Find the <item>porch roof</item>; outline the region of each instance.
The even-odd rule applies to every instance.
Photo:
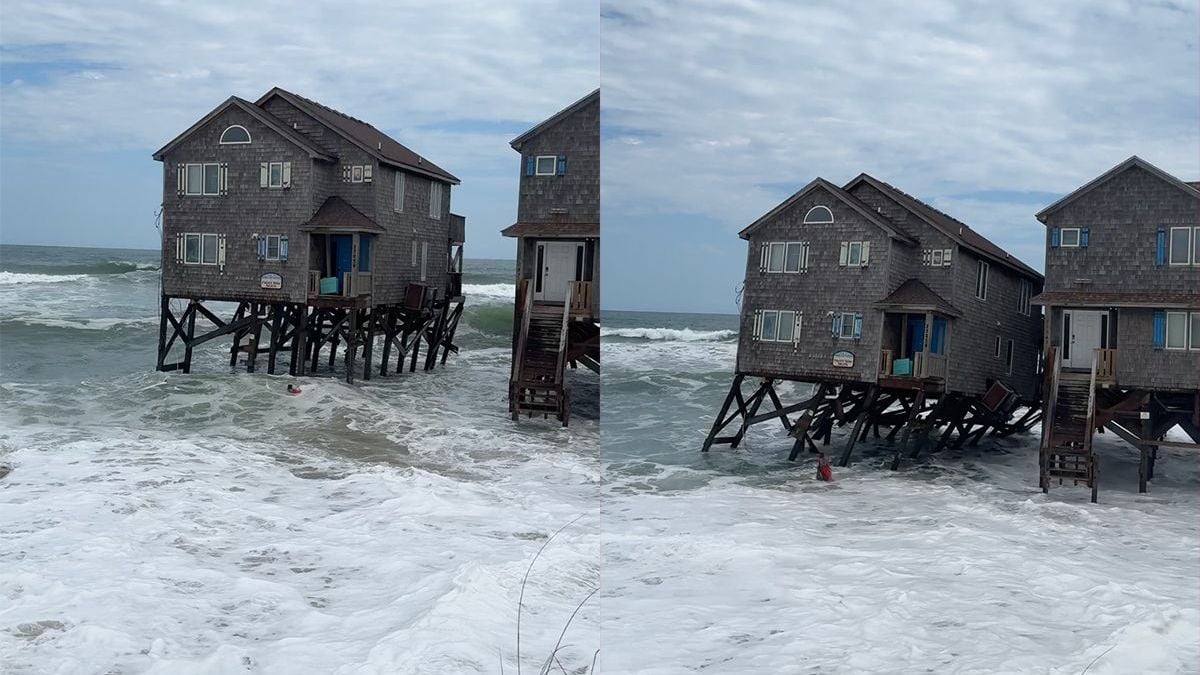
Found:
[[[303,231],[332,232],[359,232],[382,233],[386,230],[338,196],[332,196],[327,199],[309,221],[301,225],[299,229]]]
[[[932,311],[954,317],[958,317],[962,315],[960,311],[918,279],[908,279],[887,297],[875,303],[876,306],[885,309],[913,311],[919,312]]]
[[[1123,292],[1066,290],[1068,291],[1046,291],[1032,298],[1032,304],[1062,307],[1139,307],[1162,308],[1191,308],[1200,309],[1200,293],[1162,292]]]
[[[511,237],[566,238],[599,237],[599,225],[595,223],[540,223],[518,222],[502,230],[501,235]]]

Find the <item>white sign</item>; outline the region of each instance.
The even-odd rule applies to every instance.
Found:
[[[273,273],[264,273],[260,278],[260,286],[264,289],[281,289],[282,285],[282,278],[279,274]]]
[[[832,363],[833,367],[838,368],[852,368],[854,364],[854,355],[851,351],[837,351],[833,354]]]

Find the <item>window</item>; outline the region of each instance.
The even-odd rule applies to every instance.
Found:
[[[1023,279],[1019,281],[1018,296],[1018,313],[1028,316],[1031,314],[1031,294],[1032,286],[1030,281]]]
[[[809,242],[764,242],[761,247],[760,272],[779,273],[793,273],[806,272],[808,268],[809,254]]]
[[[762,312],[762,318],[760,335],[760,339],[767,341],[775,341],[777,337],[778,319],[778,312],[773,310],[767,310]]]
[[[220,138],[219,143],[223,145],[226,144],[248,144],[252,142],[248,131],[243,127],[239,125],[232,125],[224,130]]]
[[[982,300],[986,300],[987,294],[989,264],[983,261],[979,261],[977,276],[976,297]]]
[[[934,249],[932,252],[932,259],[931,264],[934,266],[942,266],[943,262],[943,249]]]
[[[786,243],[775,242],[770,244],[767,272],[782,272],[784,268],[785,256],[785,251]]]
[[[219,238],[217,234],[186,233],[182,235],[183,242],[181,258],[184,264],[191,264],[212,265],[223,264],[223,254],[219,253]]]
[[[1010,339],[1007,341],[1006,354],[1006,364],[1007,374],[1011,375],[1014,361],[1014,341]]]
[[[430,217],[436,219],[440,219],[442,210],[443,185],[435,181],[431,181],[430,186]]]
[[[998,334],[995,338],[994,351],[994,358],[1000,358],[1001,354],[1001,350],[1002,338]]]
[[[1188,227],[1171,227],[1169,241],[1170,248],[1169,253],[1169,265],[1177,265],[1200,264],[1200,259],[1194,259],[1193,255],[1192,228]]]
[[[556,171],[557,156],[536,156],[535,173],[539,176],[554,175]]]
[[[1184,312],[1166,312],[1166,349],[1171,350],[1182,350],[1187,349],[1188,343],[1187,329],[1188,327],[1188,314]]]
[[[1080,228],[1061,228],[1061,247],[1079,247],[1080,243]]]
[[[428,242],[421,242],[421,268],[420,281],[426,281],[427,277],[428,244]]]
[[[786,245],[786,251],[784,268],[784,272],[795,273],[807,271],[808,265],[808,258],[809,244],[806,242],[788,242]]]
[[[1196,350],[1200,350],[1200,312],[1194,312],[1190,314],[1189,345],[1189,349]]]
[[[216,234],[202,234],[202,247],[201,264],[208,265],[217,265],[217,257],[218,238]]]
[[[359,183],[363,182],[363,167],[357,165],[351,167],[351,182],[355,183]]]
[[[405,176],[404,172],[398,170],[395,172],[394,189],[394,211],[399,212],[403,212],[404,208],[405,188]]]
[[[754,316],[753,336],[757,341],[790,342],[795,345],[800,335],[803,313],[787,310],[756,310]]]
[[[952,249],[924,249],[922,253],[922,266],[938,266],[947,267],[951,265]]]
[[[819,205],[811,208],[806,214],[803,221],[804,224],[829,224],[834,222],[833,216],[831,211],[828,207]]]
[[[839,256],[839,266],[866,266],[869,261],[869,255],[870,241],[852,241],[850,242],[841,242],[841,250]]]
[[[283,184],[283,162],[269,162],[268,183],[268,187],[273,188],[280,188]]]
[[[201,235],[197,234],[184,234],[185,247],[184,262],[187,264],[199,264],[201,257],[200,253],[201,241]]]
[[[862,314],[847,312],[834,312],[832,315],[832,323],[833,335],[835,338],[852,339],[857,339],[861,338],[863,322],[863,318]]]
[[[792,342],[794,339],[795,323],[797,314],[793,311],[778,311],[778,327],[777,340],[781,342]]]
[[[418,263],[418,242],[414,240],[411,245],[411,266],[416,267]]]
[[[220,165],[216,163],[206,163],[204,164],[186,164],[186,195],[220,195]]]
[[[266,260],[277,261],[280,259],[280,235],[266,235]]]

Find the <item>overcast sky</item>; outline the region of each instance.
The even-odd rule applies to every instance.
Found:
[[[157,248],[154,213],[161,200],[161,165],[149,155],[231,95],[254,100],[276,84],[369,122],[458,176],[464,183],[453,191],[451,209],[468,217],[468,257],[515,257],[515,244],[497,233],[515,220],[519,157],[507,141],[594,89],[599,81],[598,5],[594,2],[496,2],[489,0],[442,2],[388,2],[344,0],[336,2],[80,2],[5,0],[0,5],[0,242],[43,244]]]
[[[1032,216],[1043,207],[1134,154],[1185,180],[1200,180],[1200,23],[1196,0],[1097,0],[1013,2],[859,2],[602,0],[604,302],[608,309],[735,312],[735,290],[744,273],[746,245],[735,233],[819,175],[841,185],[863,171],[883,179],[966,222],[1034,267],[1043,269],[1043,228]]]

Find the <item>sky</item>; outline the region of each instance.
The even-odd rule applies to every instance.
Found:
[[[150,155],[233,94],[252,101],[277,85],[367,121],[463,180],[452,192],[451,209],[467,217],[468,258],[514,258],[515,243],[498,232],[515,221],[520,159],[508,141],[599,86],[598,3],[587,1],[568,2],[468,0],[443,3],[346,0],[335,2],[84,2],[5,0],[0,7],[0,243],[142,248],[158,248],[155,214],[162,197],[162,167]]]
[[[736,233],[819,175],[839,185],[866,171],[962,220],[1035,268],[1044,268],[1044,230],[1033,214],[1134,154],[1184,180],[1200,180],[1200,19],[1197,0],[1098,0],[902,3],[868,0],[849,3],[749,0],[601,0],[603,295],[606,309],[736,313],[735,297],[746,267],[746,244]]]

